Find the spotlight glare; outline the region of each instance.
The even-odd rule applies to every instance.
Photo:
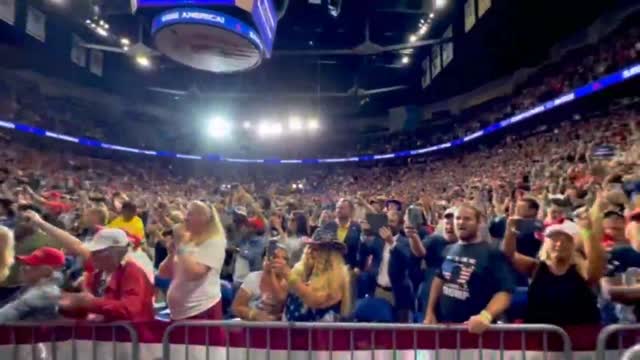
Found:
[[[249,121],[245,121],[243,124],[243,128],[246,129],[250,129],[251,127],[251,123]]]
[[[433,13],[434,12],[430,13],[429,17],[432,18],[434,18],[435,14]]]
[[[88,19],[84,22],[87,24],[91,24],[92,22]]]
[[[409,39],[410,42],[415,42],[417,40],[417,36],[415,35],[411,35]]]
[[[422,26],[419,30],[419,34],[421,35],[424,35],[426,33],[427,29],[427,28],[423,26],[423,28]]]
[[[208,134],[213,138],[218,139],[222,139],[226,138],[230,135],[232,126],[230,122],[224,119],[219,117],[214,117],[210,122],[208,126]]]
[[[143,67],[150,67],[151,64],[150,60],[147,56],[143,55],[137,55],[135,59],[138,64]]]
[[[435,0],[435,5],[436,9],[440,9],[444,7],[447,3],[447,1],[445,0]]]
[[[401,60],[402,64],[408,64],[410,62],[410,58],[407,56],[403,56]]]
[[[297,117],[291,117],[289,120],[289,129],[293,131],[298,131],[302,129],[302,124],[301,120]]]
[[[97,27],[96,32],[100,35],[104,37],[107,37],[109,34],[105,29]]]
[[[279,135],[282,133],[283,129],[283,128],[282,124],[278,122],[273,124],[272,134],[275,135]]]
[[[128,50],[129,52],[129,47],[127,46],[123,46],[123,51],[127,52]]]
[[[307,125],[308,129],[311,130],[315,130],[319,129],[319,123],[317,119],[310,119]]]
[[[124,38],[124,37],[120,39],[120,41],[122,45],[126,46],[130,45],[130,40],[128,38]]]
[[[264,121],[260,123],[258,127],[258,132],[259,136],[263,137],[269,135],[271,131],[270,127],[270,123],[266,121]]]

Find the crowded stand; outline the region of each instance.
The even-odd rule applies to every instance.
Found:
[[[407,158],[346,164],[239,164],[194,162],[185,165],[185,159],[148,157],[99,149],[91,149],[3,129],[0,136],[0,325],[67,320],[84,322],[175,323],[192,320],[239,320],[249,323],[375,323],[432,325],[459,324],[470,334],[482,334],[499,324],[541,324],[571,327],[638,323],[640,312],[640,101],[637,77],[607,92],[545,113],[459,147]],[[556,63],[543,65],[511,94],[464,111],[457,123],[410,132],[368,137],[360,143],[324,140],[322,157],[383,154],[435,145],[469,135],[501,120],[640,62],[640,27],[624,25],[595,44],[573,50]],[[119,134],[85,124],[83,129],[68,121],[76,110],[15,88],[8,79],[0,84],[0,113],[3,121],[14,121],[62,133],[108,141]],[[146,146],[129,142],[123,146]]]

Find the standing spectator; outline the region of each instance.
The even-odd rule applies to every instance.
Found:
[[[19,293],[17,298],[0,308],[0,324],[18,321],[33,321],[52,320],[58,318],[58,303],[61,297],[60,286],[62,282],[62,275],[60,271],[65,265],[65,256],[60,250],[47,247],[43,247],[26,256],[18,256],[17,260],[21,265],[22,280],[26,286]]]
[[[113,228],[118,228],[123,230],[127,233],[140,238],[140,239],[144,239],[145,237],[144,225],[142,220],[137,214],[137,207],[132,201],[126,201],[122,203],[120,215],[115,218],[114,220],[109,223],[108,227]]]
[[[387,211],[388,226],[382,227],[377,234],[366,236],[360,247],[361,272],[358,276],[358,298],[362,298],[368,295],[385,300],[394,307],[396,321],[407,322],[411,313],[414,309],[415,297],[408,275],[410,263],[410,248],[409,241],[402,231],[403,224],[400,213],[394,210]],[[370,321],[375,319],[374,314],[362,314],[368,319],[357,319]],[[370,256],[371,260],[369,264],[364,263]],[[409,227],[409,232],[417,230]],[[368,226],[365,221],[364,226]]]
[[[14,262],[14,242],[13,233],[7,227],[0,226],[0,283],[3,283],[8,276],[9,276],[10,270]]]
[[[507,232],[502,248],[517,270],[531,278],[528,294],[528,300],[525,321],[529,323],[543,323],[560,325],[597,324],[600,320],[596,296],[590,288],[602,277],[605,254],[600,242],[602,235],[602,226],[597,204],[592,210],[592,228],[588,237],[584,242],[585,261],[576,250],[579,228],[575,223],[568,221],[547,227],[544,234],[545,238],[538,260],[516,252],[515,240],[520,219],[517,215],[508,219]]]
[[[180,226],[174,229],[173,239],[174,243],[169,246],[169,255],[161,265],[158,271],[158,276],[172,279],[167,298],[172,320],[198,319],[221,320],[223,312],[221,297],[220,273],[224,262],[226,243],[225,233],[216,210],[200,201],[193,201],[189,206],[185,221],[184,227]]]
[[[86,244],[67,232],[46,222],[36,213],[28,210],[24,215],[32,224],[45,233],[55,239],[71,254],[82,257],[85,261],[84,291],[80,293],[64,293],[60,302],[60,308],[71,315],[78,316],[90,315],[90,319],[110,321],[124,320],[131,321],[147,321],[154,318],[153,305],[153,288],[143,270],[134,262],[126,258],[128,252],[129,244],[126,233],[119,229],[104,229],[98,232],[90,242]]]
[[[344,243],[337,238],[337,226],[336,222],[331,222],[315,231],[300,261],[291,270],[286,262],[275,259],[272,265],[276,273],[288,279],[289,295],[285,308],[285,320],[290,321],[337,321],[350,315],[351,309],[351,286],[348,270],[345,264],[343,253],[345,249]]]
[[[12,207],[14,203],[9,199],[4,198],[0,198],[0,226],[4,226],[10,229],[14,229],[16,220],[15,213]]]
[[[432,283],[424,322],[429,325],[438,322],[467,323],[470,333],[482,333],[489,327],[491,323],[507,309],[511,300],[511,294],[515,287],[513,274],[504,255],[479,236],[479,229],[481,214],[479,210],[469,205],[464,204],[457,208],[455,219],[456,233],[459,241],[448,246],[444,251],[444,261]]]
[[[358,256],[361,233],[360,225],[352,220],[354,209],[354,205],[349,199],[342,199],[338,201],[336,209],[336,221],[338,225],[337,234],[338,240],[344,243],[346,247],[346,252],[345,257],[347,265],[349,265],[352,270],[358,267]]]
[[[304,249],[304,241],[309,235],[309,227],[308,220],[303,211],[293,211],[287,227],[287,230],[283,232],[284,242],[286,245],[290,254],[291,262],[296,263],[302,257],[302,253]]]
[[[266,245],[264,220],[259,216],[248,218],[246,208],[239,206],[234,209],[234,221],[237,237],[235,243],[235,262],[233,272],[233,283],[236,288],[241,284],[249,273],[260,270],[261,264],[261,257]]]

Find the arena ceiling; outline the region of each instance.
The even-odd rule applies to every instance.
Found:
[[[598,15],[624,1],[574,0],[550,0],[528,1],[494,0],[490,9],[469,32],[464,33],[464,0],[446,0],[443,9],[434,9],[433,0],[343,0],[338,16],[333,16],[326,8],[327,0],[319,1],[324,5],[316,5],[314,0],[289,0],[286,12],[278,24],[274,56],[264,61],[257,69],[242,73],[221,75],[191,69],[162,56],[154,56],[151,70],[139,69],[129,55],[106,53],[103,78],[69,73],[69,68],[38,55],[43,49],[18,35],[11,35],[5,25],[0,26],[0,40],[8,46],[13,57],[3,56],[4,65],[32,68],[51,75],[106,89],[131,99],[175,107],[205,106],[222,108],[249,116],[253,113],[300,111],[309,110],[341,121],[348,118],[379,115],[396,106],[428,103],[467,91],[521,67],[540,63],[547,57],[549,48],[558,41],[595,20]],[[112,33],[153,48],[149,33],[150,18],[130,14],[130,0],[30,0],[32,4],[43,9],[70,31],[80,34],[89,43],[107,46],[120,46],[97,35],[86,26],[85,20],[91,19],[98,8],[100,16],[108,22]],[[405,44],[419,28],[421,19],[428,19],[431,12],[435,14],[428,31],[420,40],[441,40],[448,25],[453,25],[454,58],[447,68],[424,90],[421,85],[422,61],[431,50],[429,46],[415,48],[412,52],[394,51],[364,55],[291,55],[297,51],[355,48],[364,41],[367,31],[371,41],[382,46]],[[397,90],[367,95],[366,89],[398,88]],[[158,92],[149,88],[172,89],[178,92]],[[55,42],[48,42],[49,50],[55,52]],[[411,60],[406,64],[401,62],[406,55]],[[278,7],[282,8],[284,0],[276,1]]]

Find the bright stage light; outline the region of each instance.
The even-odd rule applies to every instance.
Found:
[[[433,0],[435,1],[435,5],[436,9],[440,9],[444,7],[447,3],[447,1],[445,0]]]
[[[149,58],[147,56],[143,55],[140,55],[136,56],[136,62],[141,66],[147,68],[151,66],[151,62]]]
[[[307,128],[310,130],[315,130],[319,129],[319,123],[317,119],[311,119],[308,121]]]
[[[263,137],[272,136],[277,136],[283,133],[283,127],[281,123],[277,122],[264,121],[259,124],[258,128],[258,132],[259,136]]]
[[[291,117],[289,120],[289,129],[293,131],[297,131],[302,130],[303,126],[301,120],[297,117]]]
[[[121,44],[124,46],[129,46],[130,44],[130,40],[128,38],[124,38],[124,37],[120,39]]]
[[[416,35],[412,35],[409,37],[409,41],[413,43],[414,42],[417,40],[417,36]]]
[[[407,56],[403,56],[401,60],[402,64],[408,64],[410,62],[410,58]]]
[[[249,121],[245,121],[243,124],[243,128],[246,129],[250,129],[251,127],[251,123]]]
[[[210,122],[208,126],[208,132],[209,136],[218,139],[223,139],[229,136],[231,132],[232,128],[231,123],[225,119],[218,117],[214,117]]]

